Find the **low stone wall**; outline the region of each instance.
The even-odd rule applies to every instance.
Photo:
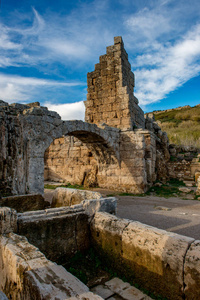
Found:
[[[171,300],[184,299],[192,299],[196,300],[200,298],[200,241],[196,241],[192,238],[187,237],[155,228],[141,223],[119,218],[104,212],[98,212],[94,215],[95,211],[107,209],[115,205],[114,199],[110,199],[110,203],[104,199],[94,200],[87,200],[81,204],[70,207],[57,208],[40,211],[17,214],[14,210],[7,208],[0,208],[0,289],[13,299],[29,299],[31,292],[34,296],[30,299],[44,299],[50,294],[49,299],[69,299],[77,296],[69,294],[67,298],[61,298],[60,293],[69,289],[78,293],[78,289],[73,289],[73,280],[69,279],[67,284],[63,277],[67,278],[63,268],[47,260],[39,250],[28,243],[25,238],[12,233],[13,230],[21,234],[25,234],[31,243],[37,245],[56,261],[61,261],[69,257],[78,250],[85,250],[92,244],[103,256],[105,264],[109,264],[134,282],[155,294]],[[80,291],[79,299],[84,299],[85,292],[90,300],[96,298],[87,291]]]
[[[96,192],[67,188],[57,187],[53,193],[53,195],[51,207],[55,207],[70,206],[77,204],[79,204],[84,200],[98,199],[102,198],[102,195],[100,193]]]
[[[169,175],[169,177],[173,178],[177,178],[181,180],[190,180],[194,178],[195,172],[200,171],[200,167],[199,156],[198,152],[199,150],[193,147],[186,147],[173,144],[172,144],[170,145],[169,146],[169,151],[171,155],[171,159],[172,160],[168,161],[166,168],[167,167]]]
[[[4,197],[0,199],[0,206],[3,207],[9,207],[14,209],[18,212],[32,211],[37,210],[41,210],[46,208],[50,206],[49,202],[44,200],[44,197],[40,194],[28,194],[26,195],[18,195],[14,196]]]
[[[171,178],[173,178],[181,180],[185,180],[191,178],[191,162],[183,160],[179,161],[169,161],[167,165],[169,176]]]
[[[64,269],[64,268],[46,259],[46,257],[35,247],[29,243],[26,238],[11,233],[6,236],[0,236],[0,288],[10,299],[19,300],[28,300],[57,299],[61,300],[68,299],[84,299],[88,295],[88,299],[95,299],[99,300],[103,298],[90,293],[88,287],[86,286],[75,277]]]
[[[26,213],[22,214],[18,217],[18,228],[17,233],[27,237],[30,243],[34,244],[36,246],[46,255],[48,259],[61,263],[66,262],[66,258],[71,257],[78,251],[84,251],[88,249],[90,244],[89,235],[89,223],[88,219],[89,217],[83,210],[82,206],[78,207],[75,206],[74,208],[67,210],[50,209],[43,211]]]
[[[46,255],[48,259],[61,263],[66,262],[66,259],[73,256],[78,251],[85,251],[89,248],[90,244],[89,221],[96,212],[100,211],[104,211],[115,214],[116,210],[116,198],[112,197],[107,198],[103,198],[95,200],[84,200],[81,204],[68,207],[54,208],[32,212],[26,212],[18,215],[18,224],[16,233],[27,237],[30,243],[34,244],[36,246]]]
[[[200,278],[200,241],[194,241],[194,239],[162,230],[136,222],[124,219],[119,219],[106,213],[97,213],[91,223],[91,231],[92,243],[109,263],[119,270],[123,274],[125,274],[143,287],[155,294],[160,295],[169,299],[200,299],[200,290],[199,286]]]

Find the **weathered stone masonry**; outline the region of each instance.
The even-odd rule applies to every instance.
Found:
[[[145,124],[144,113],[138,105],[138,99],[133,95],[135,83],[134,75],[131,70],[131,66],[128,60],[128,55],[125,50],[123,42],[121,37],[114,37],[114,45],[107,47],[107,54],[100,56],[99,63],[95,65],[95,70],[87,75],[88,91],[87,100],[85,103],[86,109],[85,118],[86,122],[98,124],[105,123],[110,126],[122,129],[128,129],[133,130],[136,126],[144,128]]]
[[[100,56],[100,61],[95,66],[95,70],[88,74],[88,92],[87,101],[85,101],[86,111],[85,117],[86,121],[99,125],[106,124],[120,129],[120,167],[114,163],[110,164],[98,165],[91,151],[78,140],[73,137],[67,137],[54,141],[45,153],[45,180],[63,181],[73,183],[83,184],[87,186],[101,186],[121,190],[127,190],[135,192],[141,192],[147,185],[152,183],[156,179],[157,173],[161,178],[166,177],[165,161],[169,159],[168,144],[168,140],[166,134],[162,132],[160,128],[153,119],[146,116],[138,105],[138,101],[133,94],[134,90],[134,75],[131,71],[130,63],[128,61],[128,56],[124,48],[123,42],[121,36],[114,39],[114,45],[107,47],[107,54]]]
[[[167,299],[192,299],[197,300],[200,296],[199,282],[200,278],[200,243],[191,238],[159,229],[137,222],[118,218],[104,211],[115,206],[114,201],[108,206],[104,206],[103,203],[109,202],[111,198],[92,200],[78,205],[17,214],[14,210],[7,208],[0,208],[0,289],[13,299],[72,299],[69,297],[87,292],[88,288],[61,267],[46,259],[67,259],[78,250],[84,250],[91,245],[97,249],[108,263],[113,265],[113,269],[117,269],[133,279],[144,288]],[[19,235],[24,234],[29,240],[29,244],[25,237]],[[39,250],[30,244],[31,242],[40,249]],[[46,257],[40,251],[45,251]],[[101,205],[94,205],[94,201]],[[92,294],[91,299],[96,299]]]
[[[167,137],[151,119],[145,118],[143,112],[138,105],[138,100],[133,96],[134,78],[121,37],[116,37],[114,45],[107,48],[107,54],[100,57],[100,62],[95,67],[95,71],[88,74],[88,99],[86,103],[86,119],[89,123],[78,121],[62,121],[60,117],[56,112],[52,112],[36,103],[24,105],[18,104],[9,105],[1,100],[0,104],[1,150],[0,157],[0,179],[1,189],[16,194],[43,193],[44,169],[44,155],[45,157],[45,177],[51,180],[57,177],[62,180],[74,183],[90,185],[99,185],[100,187],[140,193],[144,192],[147,188],[156,178],[156,170],[164,169],[162,164],[158,165],[159,161],[163,162],[167,156]],[[76,145],[72,144],[68,148],[67,154],[60,159],[55,150],[60,141],[51,146],[51,151],[45,151],[54,140],[62,138],[66,142],[66,135],[76,138],[75,142],[79,142],[79,152]],[[58,172],[60,165],[68,167]],[[85,163],[85,157],[90,157]],[[69,162],[72,157],[73,161]]]

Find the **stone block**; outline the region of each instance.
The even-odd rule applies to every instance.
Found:
[[[96,192],[88,191],[84,190],[80,190],[68,188],[64,188],[60,187],[61,188],[56,188],[54,192],[53,193],[53,197],[51,207],[71,206],[72,205],[78,204],[82,202],[84,200],[98,199],[102,198],[102,195],[100,193]]]
[[[23,218],[23,213],[18,220],[18,233],[27,237],[29,241],[35,245],[50,259],[54,261],[61,262],[66,261],[67,257],[71,257],[78,251],[85,251],[89,246],[89,236],[88,215],[78,209],[78,211],[71,212],[59,211],[57,213],[54,211],[48,210],[47,209],[45,213],[38,215],[36,211],[35,217],[33,214],[32,216]]]
[[[190,193],[192,190],[190,188],[184,187],[179,187],[179,191],[183,192],[184,193]]]
[[[91,232],[92,242],[94,246],[104,252],[111,261],[116,263],[119,264],[121,259],[120,260],[122,248],[122,233],[125,228],[128,224],[129,222],[126,220],[122,219],[122,220],[112,215],[105,213],[96,213],[95,216],[92,221],[90,226]]]
[[[104,284],[108,287],[109,287],[110,290],[117,294],[119,294],[124,290],[128,288],[130,288],[131,285],[127,282],[125,282],[118,278],[114,278]]]
[[[17,212],[15,210],[8,207],[1,207],[0,210],[0,234],[6,234],[11,232],[16,231],[17,227]]]
[[[88,293],[84,293],[75,297],[66,298],[69,300],[103,300],[103,298],[98,295],[95,294],[91,292],[86,292]]]
[[[92,292],[100,296],[104,299],[108,299],[107,298],[112,296],[113,294],[114,296],[114,292],[109,289],[109,288],[104,285],[99,285],[91,289]]]
[[[89,215],[93,215],[97,212],[106,212],[112,214],[116,214],[117,204],[117,199],[114,197],[110,197],[108,198],[104,198],[97,200],[84,200],[83,203],[83,207],[85,210]]]
[[[195,172],[195,181],[197,184],[198,179],[200,176],[200,172]]]
[[[23,212],[28,211],[45,209],[46,208],[50,206],[49,202],[44,200],[44,197],[40,194],[28,194],[26,195],[18,195],[14,196],[4,197],[0,199],[0,205],[2,206],[6,206],[14,209],[18,212]]]

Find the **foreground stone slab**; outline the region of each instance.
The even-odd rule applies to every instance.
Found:
[[[8,235],[0,238],[0,289],[12,299],[36,299],[40,300],[45,299],[58,299],[62,300],[77,296],[88,292],[88,288],[74,276],[66,271],[63,267],[56,264],[46,259],[46,258],[37,248],[30,244],[28,242],[26,238],[11,233]]]
[[[92,220],[90,228],[91,232],[92,244],[96,247],[101,251],[102,250],[106,255],[113,263],[113,264],[117,266],[122,263],[121,262],[122,242],[122,235],[123,231],[128,225],[130,221],[124,219],[120,219],[115,216],[105,213],[96,213],[94,219]]]
[[[50,209],[33,213],[27,213],[21,214],[18,220],[18,234],[26,236],[29,241],[36,246],[46,255],[48,259],[61,263],[66,260],[66,256],[71,257],[78,251],[84,251],[88,249],[90,244],[89,237],[89,221],[88,223],[89,216],[82,210],[82,206],[75,207],[73,208],[58,208]]]
[[[113,278],[113,279],[105,283],[105,287],[106,285],[111,291],[119,296],[123,299],[128,300],[151,300],[151,298],[146,295],[138,289],[126,282],[123,282],[121,279],[117,278]],[[115,299],[115,296],[113,296],[113,299]]]

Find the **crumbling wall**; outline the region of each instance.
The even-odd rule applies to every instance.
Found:
[[[59,115],[55,112],[49,111],[44,107],[40,107],[39,103],[27,105],[20,105],[18,104],[12,105],[2,102],[1,110],[2,112],[2,118],[0,118],[0,124],[3,134],[1,138],[2,148],[2,152],[0,156],[0,181],[2,189],[9,190],[10,193],[15,194],[43,193],[44,189],[44,156],[45,150],[49,147],[53,140],[68,135],[73,135],[83,142],[93,154],[99,165],[110,166],[114,164],[119,166],[119,129],[103,126],[101,128],[94,124],[90,124],[80,121],[62,121]],[[95,180],[97,176],[97,170],[95,165],[94,172],[85,175],[84,181],[91,182],[95,185]],[[12,128],[16,129],[20,132],[20,136],[13,134]],[[15,126],[16,122],[19,126]],[[79,167],[76,171],[79,172]]]
[[[21,195],[33,192],[43,192],[43,187],[41,190],[41,185],[43,186],[44,160],[41,156],[45,143],[50,144],[49,139],[52,139],[46,134],[55,126],[62,123],[60,116],[55,112],[49,112],[46,107],[41,107],[38,102],[26,105],[18,104],[14,104],[8,105],[8,103],[1,101],[0,104],[0,144],[1,148],[0,155],[0,186],[1,190],[4,195],[15,194],[19,194]]]
[[[178,178],[181,180],[194,180],[195,173],[200,171],[200,165],[198,152],[199,150],[194,147],[188,147],[172,144],[169,145],[169,149],[170,155],[171,155],[170,160],[167,164],[168,172],[169,172],[169,176],[173,178]]]
[[[145,126],[144,113],[138,105],[138,99],[133,95],[135,83],[134,76],[131,70],[131,66],[128,60],[128,55],[125,50],[123,42],[121,37],[114,37],[114,45],[107,47],[107,54],[100,56],[99,63],[95,65],[95,70],[87,75],[88,91],[87,100],[85,103],[86,108],[85,117],[86,122],[98,124],[104,123],[110,126],[122,129],[133,129],[138,126],[144,128]]]
[[[18,194],[18,193],[22,194],[25,193],[25,183],[27,178],[27,174],[25,170],[27,162],[27,157],[26,140],[23,135],[23,126],[20,115],[21,111],[21,105],[16,105],[14,104],[9,106],[6,102],[0,101],[0,159],[0,189],[2,194],[8,195],[14,193]]]

